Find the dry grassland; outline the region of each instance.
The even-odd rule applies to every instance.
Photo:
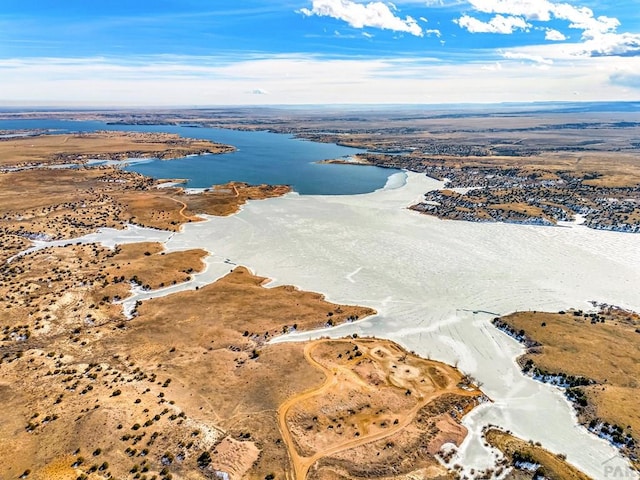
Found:
[[[292,191],[289,186],[273,186],[264,184],[255,186],[240,182],[232,182],[223,185],[217,185],[198,194],[186,194],[182,188],[164,188],[157,192],[136,193],[129,193],[119,196],[119,200],[131,217],[128,221],[147,226],[168,230],[178,230],[183,223],[203,220],[196,214],[205,214],[219,216],[227,216],[237,212],[240,207],[249,200],[256,200],[277,197]]]
[[[637,459],[640,440],[640,413],[637,400],[640,393],[640,316],[636,313],[605,306],[599,313],[587,313],[572,311],[564,313],[520,312],[500,319],[517,331],[523,331],[528,339],[541,345],[530,349],[519,361],[522,366],[533,365],[542,371],[551,374],[562,373],[591,380],[594,384],[575,387],[573,396],[582,422],[597,427],[603,422],[621,428],[620,435],[624,437],[628,435],[634,439],[635,447],[622,449],[632,457]]]
[[[130,158],[159,158],[166,159],[183,157],[190,154],[217,153],[233,152],[234,148],[204,140],[188,139],[173,134],[159,133],[124,132],[102,132],[56,135],[45,135],[0,139],[0,167],[19,168],[38,165],[50,165],[72,163],[84,163],[88,160],[96,159],[105,160],[124,160]]]
[[[29,239],[71,239],[90,233],[101,227],[123,228],[126,223],[134,223],[143,226],[178,231],[184,223],[201,220],[194,212],[218,215],[228,215],[235,212],[247,201],[279,196],[290,191],[289,187],[264,185],[252,186],[241,183],[233,183],[196,195],[186,195],[181,188],[155,188],[156,182],[135,173],[125,172],[113,167],[48,170],[39,169],[0,173],[0,244],[2,248],[0,259],[6,259],[23,250]]]
[[[293,358],[303,347],[283,346],[256,356],[264,341],[244,330],[268,328],[272,336],[283,331],[285,320],[304,329],[324,323],[330,311],[336,322],[374,312],[366,308],[330,305],[320,295],[302,293],[290,287],[266,290],[260,285],[264,281],[241,269],[210,287],[143,304],[134,321],[125,320],[120,307],[112,303],[114,297],[127,294],[131,281],[155,287],[186,280],[190,273],[202,269],[203,250],[164,254],[159,244],[143,243],[110,250],[92,244],[43,249],[3,265],[0,304],[5,315],[2,323],[0,405],[13,414],[0,424],[0,452],[6,460],[0,470],[0,478],[16,478],[29,469],[35,478],[75,478],[84,475],[100,479],[109,472],[117,478],[132,478],[137,473],[153,470],[161,478],[205,478],[204,471],[197,466],[197,457],[206,450],[230,473],[236,467],[240,476],[257,461],[259,449],[233,428],[248,421],[247,430],[277,432],[274,404],[271,421],[265,418],[265,400],[278,401],[297,388],[304,388],[320,377],[312,368],[302,369],[303,358]],[[246,447],[249,461],[245,468],[226,464],[232,456],[214,453],[227,428],[236,435],[224,434],[225,442],[242,442],[240,451]],[[241,413],[243,401],[249,413],[256,413],[249,420]]]
[[[16,237],[26,238],[61,239],[74,238],[94,231],[100,227],[122,228],[131,216],[117,200],[116,196],[132,190],[140,194],[152,185],[152,181],[135,174],[131,174],[112,168],[98,168],[96,169],[62,170],[29,170],[0,174],[0,238],[7,242]]]
[[[498,449],[505,455],[512,465],[522,462],[539,465],[533,472],[517,470],[515,475],[508,475],[508,479],[520,478],[533,479],[537,473],[550,480],[591,480],[588,476],[566,462],[563,456],[554,454],[531,442],[526,442],[506,432],[491,427],[484,434],[486,440],[489,444]]]
[[[231,182],[224,185],[217,185],[201,194],[197,195],[182,195],[175,197],[188,205],[189,210],[200,213],[219,216],[227,216],[237,212],[239,206],[250,200],[256,200],[277,197],[290,192],[291,188],[287,186],[275,186],[263,184],[263,185],[254,186],[241,182]]]
[[[452,367],[409,354],[391,341],[369,339],[322,340],[306,344],[304,354],[308,362],[324,373],[324,383],[288,399],[278,409],[280,428],[289,451],[295,478],[324,478],[327,473],[336,474],[344,478],[358,477],[375,478],[409,474],[418,471],[429,471],[434,476],[450,477],[451,473],[434,458],[445,443],[460,444],[468,432],[459,422],[466,412],[475,406],[482,394],[469,380]]]
[[[415,357],[391,342],[366,339],[320,341],[307,344],[265,344],[268,339],[289,330],[315,328],[331,320],[337,323],[375,313],[370,308],[328,304],[321,295],[299,291],[292,287],[263,288],[264,280],[239,267],[213,285],[144,302],[133,319],[127,321],[107,293],[120,292],[122,276],[152,285],[186,280],[185,264],[198,271],[203,251],[163,254],[158,244],[139,244],[110,251],[91,244],[47,249],[15,259],[4,273],[2,309],[7,312],[0,367],[0,405],[13,414],[0,424],[0,453],[11,460],[2,464],[1,478],[16,478],[28,470],[30,478],[143,478],[207,478],[221,470],[236,478],[295,475],[296,447],[287,441],[290,435],[314,449],[313,477],[337,470],[343,478],[387,476],[390,468],[408,473],[416,470],[436,472],[444,478],[449,475],[432,457],[444,442],[460,442],[467,432],[456,422],[477,403],[480,392],[452,367]],[[305,428],[310,421],[318,428],[342,421],[345,426],[316,432]],[[327,435],[337,437],[327,449]]]
[[[197,213],[229,215],[246,201],[285,194],[289,187],[251,186],[235,182],[198,195],[187,195],[179,188],[156,189],[155,181],[110,167],[68,170],[30,169],[0,173],[0,243],[3,247],[0,270],[0,405],[6,414],[0,422],[0,478],[70,479],[99,480],[106,478],[205,479],[224,471],[231,478],[378,478],[415,472],[445,479],[454,476],[433,458],[444,442],[460,443],[466,434],[458,420],[480,400],[481,392],[452,367],[418,358],[388,341],[354,339],[294,344],[267,344],[269,339],[295,329],[302,330],[353,320],[376,313],[370,308],[327,303],[321,295],[289,287],[263,288],[264,280],[239,267],[212,285],[137,304],[133,318],[126,318],[118,301],[129,295],[132,285],[152,290],[185,281],[203,268],[204,250],[167,253],[156,243],[125,244],[112,250],[94,244],[51,247],[5,261],[28,246],[32,239],[71,239],[106,226],[122,228],[127,222],[175,231],[186,222],[199,220]],[[0,142],[2,165],[81,162],[88,158],[119,158],[133,155],[174,156],[186,154],[180,139],[145,136],[142,148],[137,135],[120,137],[98,133],[94,135],[17,139]],[[14,141],[37,142],[31,151],[16,157]],[[341,427],[329,428],[333,422],[344,422]]]
[[[115,296],[128,296],[131,281],[139,279],[157,287],[157,282],[183,282],[189,275],[186,271],[199,271],[203,265],[200,259],[207,253],[199,250],[164,254],[159,244],[140,244],[120,248],[112,251],[95,245],[70,245],[66,247],[48,248],[3,264],[0,286],[0,306],[3,310],[0,371],[0,403],[4,411],[12,413],[0,425],[0,453],[3,459],[0,478],[16,478],[27,470],[32,470],[35,478],[75,478],[95,468],[94,478],[102,478],[111,468],[107,463],[115,461],[115,471],[124,476],[122,464],[129,453],[117,454],[112,450],[114,442],[131,430],[130,417],[153,410],[162,417],[172,415],[170,411],[136,399],[143,391],[141,382],[155,376],[144,375],[129,362],[114,352],[106,352],[102,342],[127,328],[121,307],[112,303]]]

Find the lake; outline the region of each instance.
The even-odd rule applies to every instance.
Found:
[[[218,155],[200,155],[168,161],[154,159],[129,165],[124,169],[159,179],[179,178],[187,180],[186,188],[205,188],[231,181],[240,181],[252,184],[279,184],[289,185],[297,192],[304,195],[316,194],[345,195],[368,193],[383,187],[391,175],[399,172],[399,170],[368,166],[336,164],[320,164],[316,162],[331,159],[345,159],[364,150],[297,139],[292,136],[261,131],[251,132],[211,128],[198,128],[183,126],[153,125],[111,125],[96,121],[35,120],[0,120],[0,130],[27,129],[44,129],[56,133],[89,132],[101,130],[174,133],[186,137],[210,140],[231,145],[237,148],[236,152]]]

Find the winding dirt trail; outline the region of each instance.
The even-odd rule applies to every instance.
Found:
[[[315,360],[311,355],[311,350],[317,346],[318,342],[313,342],[306,345],[304,349],[304,354],[305,360],[325,374],[325,380],[322,385],[303,392],[288,399],[280,405],[277,412],[279,428],[289,454],[293,469],[293,477],[287,471],[287,479],[304,479],[311,465],[306,457],[301,456],[298,452],[291,434],[286,422],[287,414],[292,406],[299,402],[320,394],[332,386],[337,385],[337,372],[327,368]]]
[[[289,454],[292,470],[285,475],[288,480],[305,480],[310,469],[318,460],[362,445],[389,437],[404,429],[413,421],[420,409],[442,395],[450,393],[468,396],[477,396],[479,391],[464,391],[454,383],[449,382],[445,388],[436,389],[428,395],[420,397],[416,405],[406,412],[397,414],[397,423],[384,430],[336,443],[328,448],[321,449],[311,456],[304,456],[299,453],[290,430],[287,424],[287,416],[292,407],[301,402],[329,391],[347,378],[350,383],[366,389],[371,389],[371,385],[363,381],[348,365],[344,366],[340,365],[328,368],[313,357],[313,352],[320,344],[340,341],[332,339],[325,339],[315,341],[306,345],[304,351],[305,360],[325,374],[325,381],[318,386],[293,396],[281,404],[277,411],[279,428]],[[379,359],[366,353],[361,358]]]
[[[182,206],[181,210],[179,211],[179,215],[186,219],[191,220],[199,220],[199,217],[195,217],[186,215],[184,213],[188,206],[186,203],[180,200],[176,199],[172,197],[167,197],[169,198]]]

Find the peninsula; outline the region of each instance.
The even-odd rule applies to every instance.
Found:
[[[153,158],[170,159],[196,154],[211,154],[228,153],[234,151],[234,147],[203,140],[183,138],[177,135],[164,133],[123,132],[115,131],[98,131],[90,133],[60,134],[45,134],[41,132],[21,135],[6,135],[0,139],[0,168],[14,170],[37,166],[39,167],[66,164],[85,164],[90,160],[123,160],[139,158]]]

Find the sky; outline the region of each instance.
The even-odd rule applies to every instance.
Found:
[[[397,0],[393,2],[358,0],[0,0],[0,106],[30,105],[83,106],[182,106],[324,104],[418,104],[556,101],[636,101],[640,99],[640,0]]]

